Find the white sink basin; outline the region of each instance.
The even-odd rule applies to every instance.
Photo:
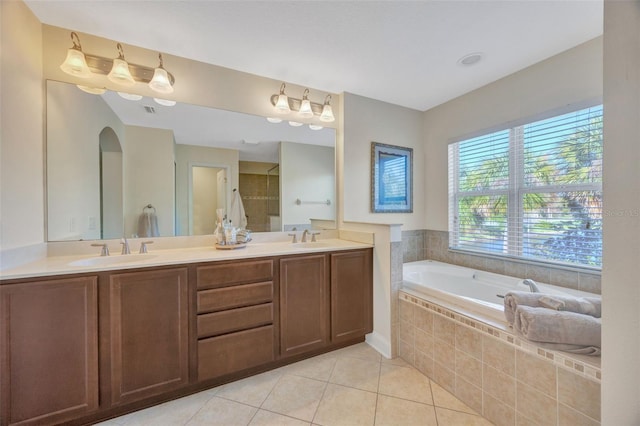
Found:
[[[131,254],[127,255],[102,256],[78,260],[69,263],[70,266],[99,266],[117,264],[121,264],[144,261],[152,259],[158,256],[157,255],[149,254]]]

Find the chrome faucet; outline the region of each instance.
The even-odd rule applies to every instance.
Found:
[[[91,244],[91,246],[96,247],[102,247],[100,256],[108,256],[110,255],[108,247],[109,246],[105,243],[101,243],[103,244]]]
[[[147,245],[153,243],[153,241],[142,241],[140,245],[139,253],[142,254],[148,253],[148,249]]]
[[[307,242],[307,236],[309,233],[309,232],[306,228],[303,232],[301,239],[301,243],[303,243]]]
[[[318,235],[321,233],[319,232],[311,232],[311,236],[312,236],[311,242],[316,242],[316,235]]]
[[[531,279],[524,279],[522,283],[525,285],[529,286],[530,290],[530,292],[535,293],[539,293],[540,291],[535,282]]]
[[[121,253],[122,255],[129,254],[131,253],[129,243],[125,236],[121,240],[120,244],[122,245],[122,249]]]
[[[288,236],[292,236],[293,237],[292,239],[292,243],[297,243],[297,237],[295,232],[291,234],[288,234]]]

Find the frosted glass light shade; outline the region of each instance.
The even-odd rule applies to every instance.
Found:
[[[282,93],[278,95],[278,99],[275,106],[276,110],[280,113],[285,114],[290,112],[291,110],[290,109],[287,95],[286,95]]]
[[[280,123],[283,121],[281,118],[275,117],[268,117],[266,118],[268,122],[273,123],[275,124]]]
[[[172,100],[163,99],[159,98],[153,98],[155,102],[161,105],[166,106],[172,106],[176,105],[176,101]]]
[[[309,118],[313,117],[313,113],[310,102],[308,99],[303,99],[301,103],[300,109],[299,112],[300,115],[305,118]]]
[[[303,123],[292,121],[290,121],[288,122],[290,126],[294,127],[298,127],[303,125]]]
[[[151,89],[159,93],[166,94],[173,93],[174,90],[170,82],[167,71],[163,68],[159,67],[155,69],[154,74],[152,80],[147,84]]]
[[[121,85],[130,86],[134,84],[135,82],[129,70],[128,64],[125,60],[121,59],[113,59],[113,67],[108,75],[108,79],[113,82]]]
[[[81,50],[71,48],[67,50],[67,55],[65,60],[60,66],[61,70],[70,75],[82,78],[89,78],[92,74],[86,62],[84,54]]]
[[[77,85],[78,88],[83,91],[90,94],[99,95],[106,93],[106,89],[102,88],[93,87],[81,85]]]
[[[335,121],[335,118],[333,114],[331,105],[327,104],[324,104],[322,112],[320,116],[320,120],[324,122],[331,122]]]
[[[323,126],[313,124],[309,124],[309,128],[312,130],[319,130],[323,129]]]
[[[125,99],[133,101],[137,101],[143,98],[142,97],[142,96],[137,94],[133,94],[124,92],[117,92],[119,96]]]

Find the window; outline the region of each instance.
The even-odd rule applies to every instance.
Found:
[[[602,106],[597,106],[454,143],[449,146],[449,223],[451,248],[589,267],[602,267]]]

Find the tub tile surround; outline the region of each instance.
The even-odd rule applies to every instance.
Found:
[[[497,425],[600,425],[600,390],[601,374],[599,359],[545,350],[517,337],[505,326],[491,325],[400,291],[399,309],[400,327],[400,356],[466,404]]]
[[[601,290],[601,281],[600,274],[552,267],[511,260],[475,255],[459,252],[450,251],[448,247],[449,243],[449,235],[448,231],[423,230],[402,231],[403,263],[421,260],[433,260],[520,278],[528,278],[548,284],[600,294]]]

